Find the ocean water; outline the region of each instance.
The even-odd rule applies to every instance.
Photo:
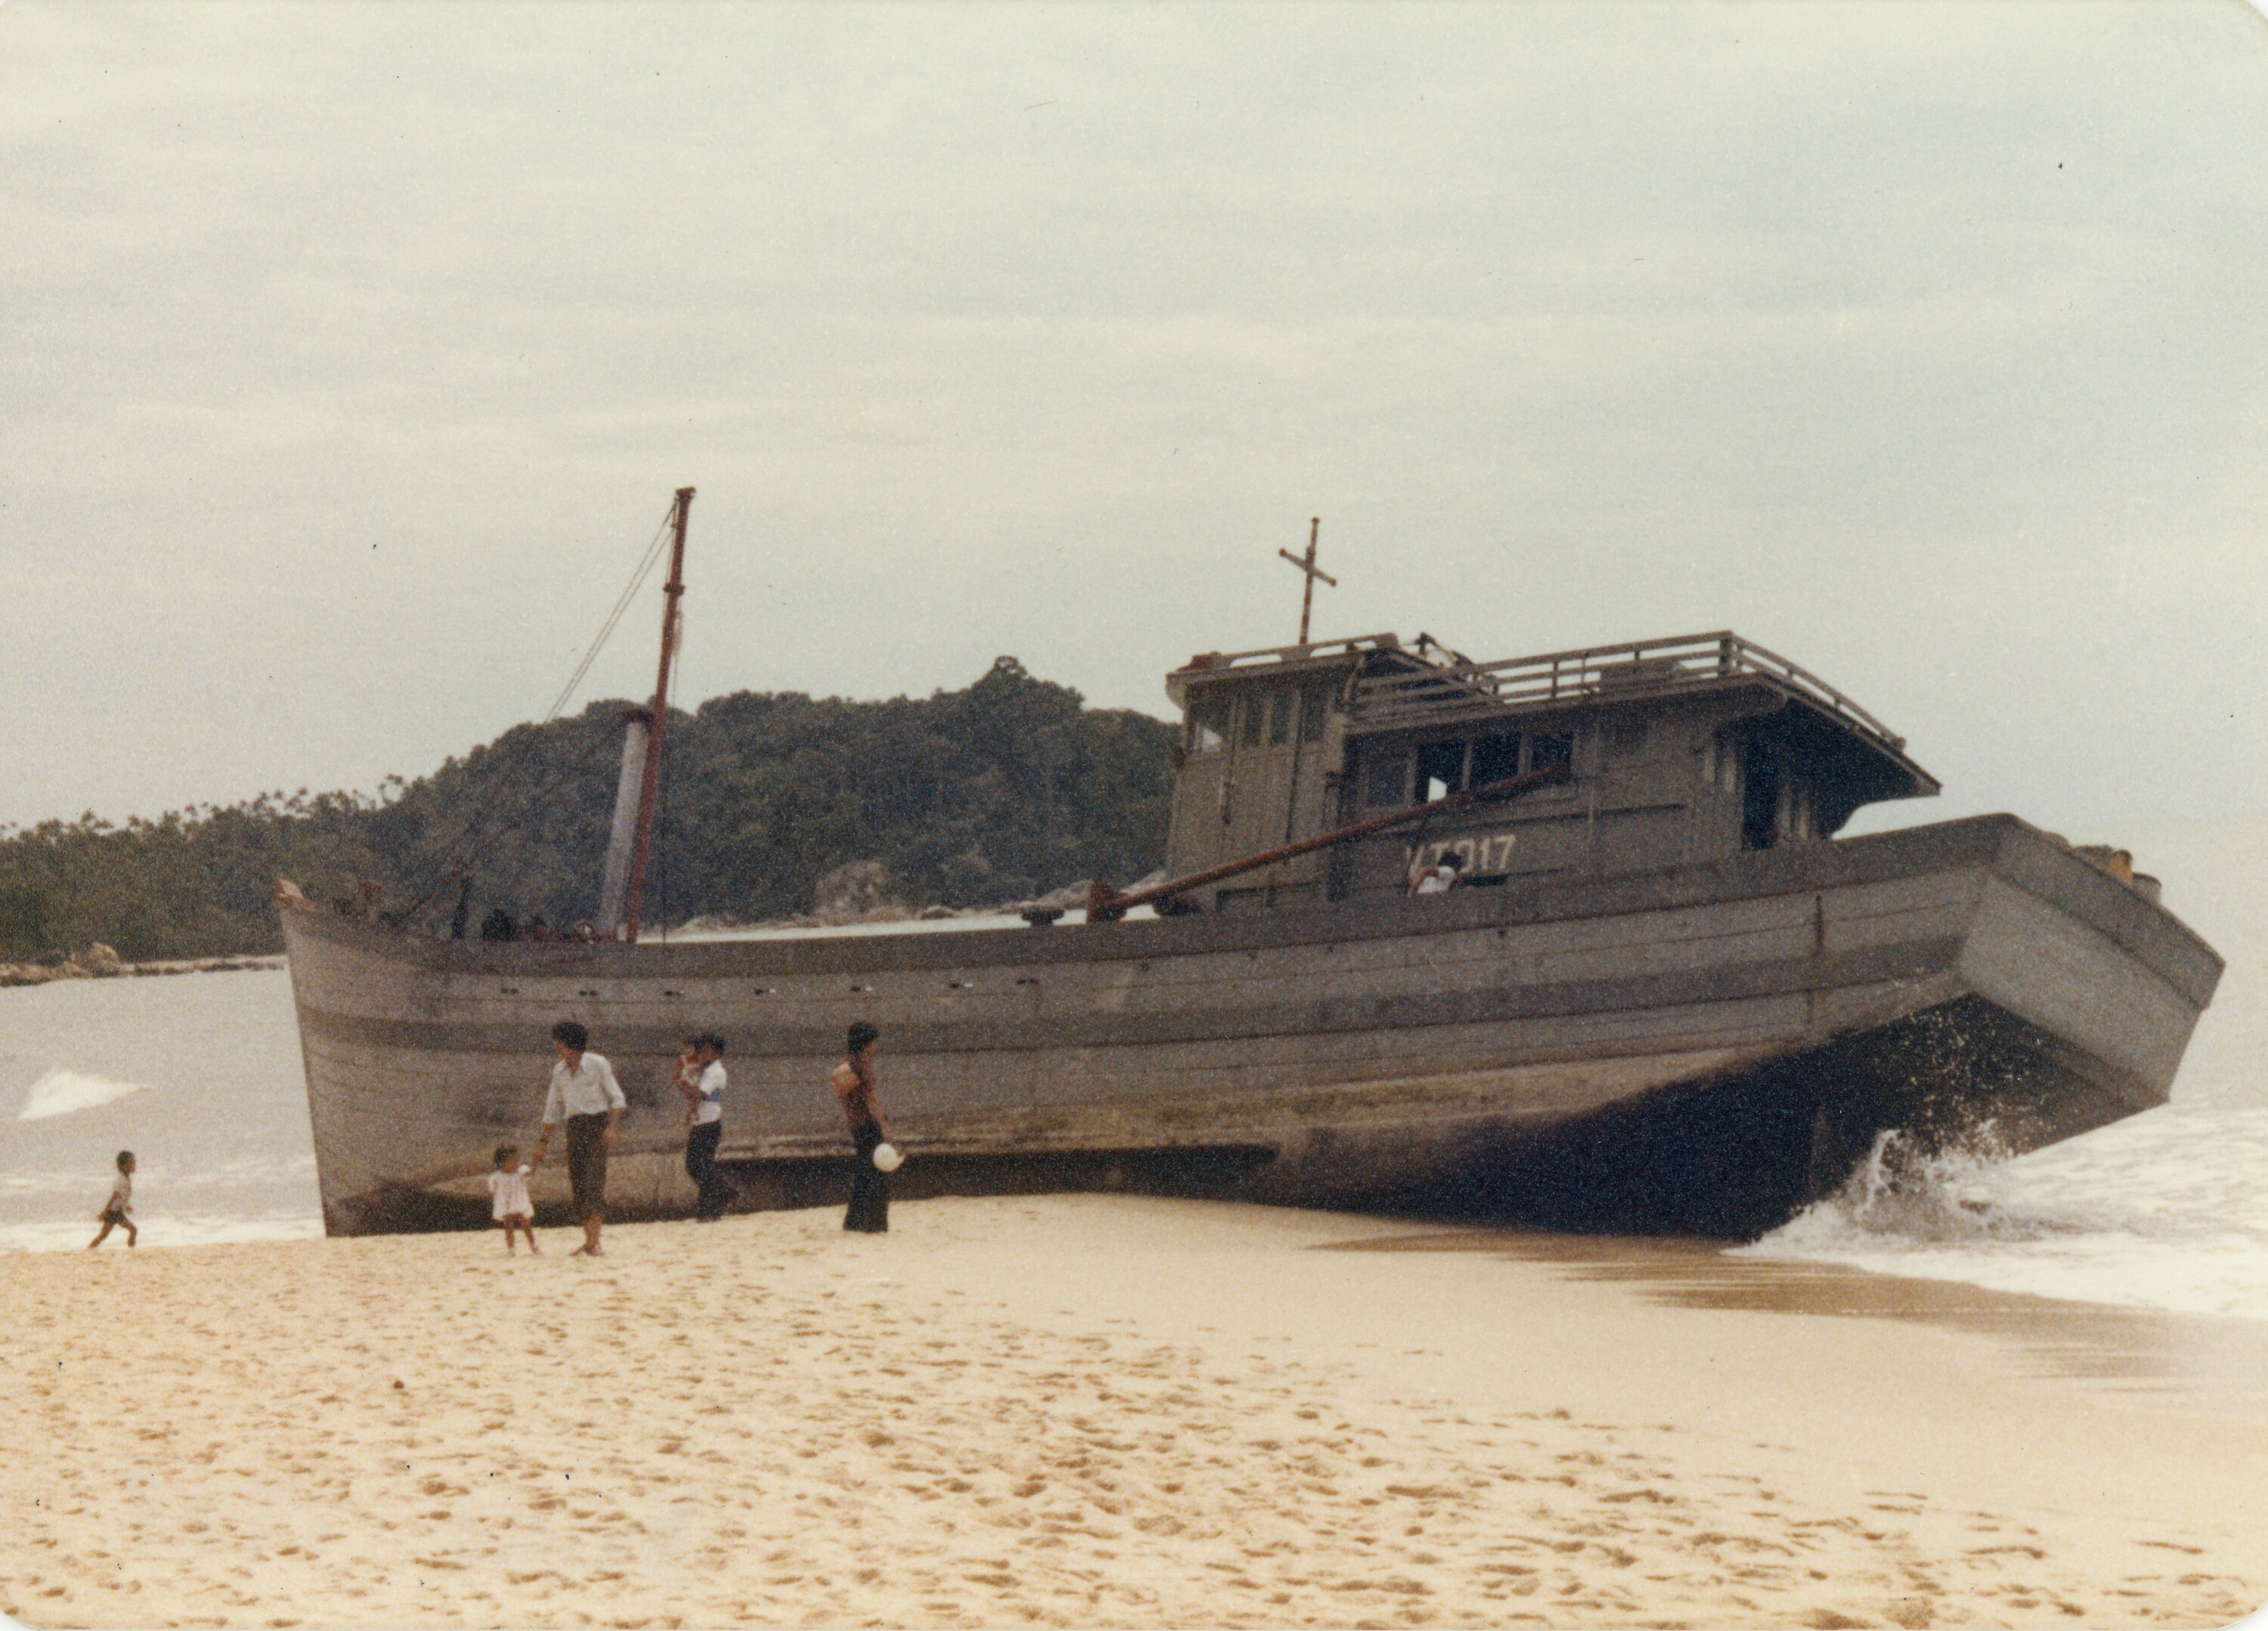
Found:
[[[2268,1319],[2268,1109],[2180,1101],[2013,1161],[1953,1154],[1890,1182],[1895,1152],[1878,1151],[1840,1193],[1737,1254],[1837,1263],[1878,1272],[1949,1280],[2047,1297]]]
[[[2266,819],[2102,835],[2132,848],[2141,867],[2166,879],[2166,902],[2228,958],[2228,973],[2191,1044],[2170,1105],[2016,1160],[1982,1151],[1943,1157],[1915,1172],[1883,1150],[1837,1195],[1737,1253],[1819,1262],[2059,1297],[2268,1321],[2268,831]],[[137,1151],[136,1212],[145,1250],[192,1242],[320,1236],[320,1212],[288,975],[278,970],[54,984],[0,992],[0,1250],[76,1248],[92,1238],[118,1149]],[[935,929],[997,926],[990,921],[957,920]]]
[[[135,1214],[144,1249],[220,1240],[320,1236],[322,1225],[289,976],[280,969],[55,983],[0,991],[0,1250],[82,1247],[93,1235],[121,1149],[136,1152]],[[103,1249],[122,1249],[122,1234]]]

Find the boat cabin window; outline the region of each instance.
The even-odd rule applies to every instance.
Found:
[[[1231,700],[1227,694],[1216,691],[1198,691],[1191,699],[1188,720],[1186,748],[1191,755],[1219,752],[1226,745],[1230,730]]]
[[[1329,714],[1334,706],[1336,687],[1332,683],[1311,683],[1304,687],[1301,695],[1300,735],[1302,743],[1314,743],[1322,739]]]
[[[1742,843],[1746,849],[1759,850],[1772,848],[1778,835],[1782,801],[1783,778],[1778,758],[1767,743],[1751,738],[1747,744],[1742,757]]]
[[[1283,746],[1290,741],[1292,715],[1297,701],[1297,693],[1287,687],[1278,689],[1273,693],[1270,704],[1268,738],[1270,746]]]
[[[1247,692],[1241,700],[1240,740],[1241,747],[1256,747],[1261,743],[1268,698],[1266,692]]]
[[[1520,775],[1521,738],[1516,732],[1477,738],[1472,744],[1469,770],[1469,786],[1481,787]]]
[[[1364,803],[1373,807],[1388,807],[1404,804],[1408,790],[1410,759],[1406,753],[1373,750],[1365,752]]]
[[[1566,732],[1526,737],[1513,731],[1473,738],[1419,744],[1416,751],[1413,777],[1410,756],[1404,753],[1375,758],[1366,750],[1363,789],[1364,804],[1372,807],[1425,804],[1462,791],[1514,778],[1523,771],[1572,765],[1573,737]]]
[[[1465,790],[1466,743],[1460,740],[1421,745],[1418,752],[1418,772],[1412,802],[1424,804]]]

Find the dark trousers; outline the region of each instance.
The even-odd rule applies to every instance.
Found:
[[[685,1172],[697,1187],[696,1217],[720,1218],[738,1193],[718,1171],[715,1159],[721,1138],[722,1124],[720,1120],[696,1123],[688,1130],[684,1161]]]
[[[867,1232],[887,1232],[888,1187],[884,1175],[873,1164],[873,1153],[883,1141],[879,1128],[870,1125],[853,1130],[856,1152],[850,1182],[850,1196],[843,1226],[846,1230]]]
[[[608,1157],[604,1135],[609,1118],[606,1113],[567,1116],[565,1123],[567,1159],[575,1216],[578,1222],[603,1217]]]

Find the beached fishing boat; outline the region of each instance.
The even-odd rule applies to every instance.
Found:
[[[636,909],[659,753],[688,491],[681,494],[656,710],[630,727],[599,943],[442,940],[292,902],[284,911],[327,1223],[334,1234],[482,1222],[490,1148],[534,1135],[552,1023],[582,1020],[632,1099],[614,1159],[609,1207],[619,1216],[690,1214],[670,1066],[688,1032],[717,1029],[733,1040],[725,1151],[747,1206],[795,1206],[839,1198],[850,1151],[826,1076],[853,1018],[882,1028],[888,1099],[909,1154],[900,1192],[1119,1187],[1310,1205],[1425,1209],[1591,1227],[1750,1235],[1835,1187],[1890,1132],[1920,1150],[1979,1138],[2017,1154],[2161,1104],[2222,964],[2116,852],[2081,850],[2007,815],[1837,838],[1855,809],[1939,790],[1885,725],[1815,676],[1728,632],[1484,663],[1387,634],[1192,658],[1166,680],[1184,724],[1165,881],[1130,893],[1096,885],[1083,919],[972,930],[642,944]],[[1446,893],[1411,893],[1445,855],[1462,863]]]

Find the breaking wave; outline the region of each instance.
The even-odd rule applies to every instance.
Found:
[[[2003,1289],[2083,1300],[2268,1319],[2268,1109],[2175,1104],[2014,1160],[1994,1150],[1988,1130],[1968,1148],[1921,1156],[1894,1134],[1881,1135],[1843,1188],[1741,1251],[1743,1255],[1833,1262],[1888,1274],[1961,1281]]]
[[[17,1120],[27,1121],[77,1113],[120,1099],[143,1090],[144,1084],[119,1081],[58,1068],[48,1071],[31,1085]]]

